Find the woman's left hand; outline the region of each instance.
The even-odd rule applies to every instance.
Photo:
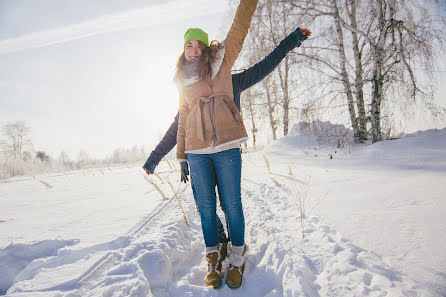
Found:
[[[301,32],[303,36],[307,37],[306,38],[310,37],[310,36],[312,32],[310,30],[306,29],[300,29]]]

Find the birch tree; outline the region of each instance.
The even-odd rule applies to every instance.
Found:
[[[21,160],[25,147],[31,144],[29,137],[29,133],[31,129],[26,125],[25,121],[15,121],[13,122],[9,122],[3,125],[1,130],[2,134],[6,138],[3,142],[3,148],[7,155],[11,157],[15,160]]]
[[[358,131],[359,135],[356,135],[360,143],[367,139],[367,123],[365,106],[364,93],[364,84],[365,86],[364,75],[365,77],[362,56],[363,58],[364,43],[360,39],[357,32],[358,28],[357,15],[357,8],[358,2],[355,0],[347,0],[346,3],[346,10],[350,24],[350,26],[354,29],[350,31],[352,36],[351,43],[351,47],[353,51],[353,55],[355,64],[354,86],[356,99],[357,119],[358,126]],[[371,23],[366,20],[365,24],[366,23]]]
[[[289,2],[295,9],[300,11],[302,17],[317,19],[319,23],[326,23],[330,17],[336,29],[336,38],[324,38],[329,41],[333,40],[339,54],[339,63],[335,67],[333,60],[314,51],[311,58],[315,61],[331,69],[344,86],[344,95],[347,99],[350,118],[356,139],[363,138],[366,119],[365,88],[369,87],[369,99],[372,141],[375,142],[383,139],[381,124],[383,117],[382,104],[391,97],[401,98],[399,104],[404,106],[417,101],[423,102],[432,112],[439,111],[432,99],[431,87],[428,80],[422,85],[420,77],[424,75],[430,76],[433,70],[434,44],[441,46],[444,41],[444,30],[445,26],[444,15],[435,15],[432,5],[439,4],[438,1],[404,0],[326,0],[322,1],[310,0],[293,1],[289,0],[282,0]],[[356,110],[352,108],[352,85],[349,81],[349,77],[353,77],[356,100]],[[344,30],[349,31],[351,35],[351,47],[346,49]],[[355,62],[354,67],[347,65],[348,56],[342,56],[348,53]],[[323,51],[331,48],[321,46],[318,50]],[[353,121],[356,117],[359,128]],[[361,18],[361,25],[356,21]],[[348,69],[354,69],[350,74]],[[416,71],[417,67],[423,71]],[[353,114],[354,110],[359,115]]]
[[[356,36],[345,36],[344,22],[345,6],[341,1],[332,0],[320,1],[307,0],[309,1],[290,1],[296,12],[303,19],[310,19],[318,27],[312,30],[316,31],[311,41],[316,40],[306,53],[297,53],[312,61],[317,66],[310,66],[311,69],[320,73],[325,77],[325,84],[330,85],[328,93],[326,94],[328,102],[335,102],[338,97],[344,97],[346,102],[347,109],[349,116],[350,125],[354,133],[354,143],[360,143],[366,140],[366,114],[364,100],[363,61],[360,49],[360,39]],[[350,14],[352,20],[355,21],[356,11],[352,10]],[[356,71],[351,63],[352,55],[355,57]],[[352,52],[352,48],[357,50]],[[337,85],[341,85],[340,89]]]
[[[337,34],[336,35],[337,38],[336,43],[338,50],[339,61],[340,75],[344,88],[345,95],[347,99],[351,125],[353,129],[355,141],[356,143],[361,142],[359,128],[354,103],[352,90],[351,85],[347,71],[346,59],[346,51],[344,45],[344,35],[340,19],[341,18],[338,6],[336,0],[331,0],[332,15],[333,17]]]
[[[264,29],[263,33],[257,38],[262,38],[264,42],[268,41],[270,45],[275,46],[284,38],[297,27],[297,21],[292,12],[292,6],[285,2],[264,1],[264,3],[258,7],[259,16],[258,17]],[[280,105],[282,109],[282,117],[283,135],[285,136],[289,133],[290,119],[290,111],[292,107],[292,101],[293,101],[291,80],[293,79],[292,72],[293,65],[297,64],[297,61],[290,55],[286,55],[282,62],[278,66],[274,72],[277,75],[281,92],[279,99]]]
[[[252,87],[252,89],[247,97],[248,103],[246,107],[251,115],[256,109],[261,116],[267,118],[271,129],[272,136],[274,141],[277,140],[278,118],[277,120],[276,109],[279,104],[278,99],[276,76],[272,73],[267,76],[258,84]],[[245,50],[243,54],[245,59],[252,65],[256,64],[269,54],[274,49],[275,45],[270,42],[265,42],[262,30],[261,14],[256,13],[254,17],[256,20],[250,28],[250,33],[247,38],[248,50]],[[256,130],[255,123],[252,123],[254,129]],[[253,139],[255,139],[255,133],[253,133]],[[254,101],[253,95],[256,97]]]
[[[247,112],[250,120],[252,128],[251,130],[252,134],[253,146],[255,149],[256,145],[256,134],[255,134],[257,131],[255,115],[256,115],[255,100],[255,95],[253,94],[251,89],[248,89],[242,93],[242,107],[245,111],[243,114],[245,117]]]
[[[271,129],[273,140],[277,140],[278,119],[276,117],[276,106],[278,105],[277,98],[277,93],[276,83],[273,77],[267,77],[262,81],[261,85],[264,92],[264,97],[265,99],[263,104],[265,107],[263,109],[268,119],[269,125]]]
[[[345,22],[344,26],[348,29],[362,35],[366,40],[371,51],[372,71],[371,121],[372,129],[372,142],[383,140],[381,128],[382,112],[382,104],[388,95],[398,95],[405,99],[403,104],[419,100],[430,106],[434,105],[429,92],[429,85],[422,85],[415,71],[417,67],[423,68],[424,75],[431,76],[433,68],[432,62],[434,57],[433,48],[435,42],[444,42],[444,36],[436,29],[432,19],[433,11],[429,11],[429,6],[423,6],[430,1],[375,0],[369,2],[367,6],[374,17],[374,24],[369,31],[358,30]],[[392,94],[390,94],[390,90],[397,90]]]

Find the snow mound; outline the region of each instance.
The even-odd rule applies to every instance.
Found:
[[[352,153],[352,160],[362,165],[371,164],[375,166],[384,166],[402,170],[419,170],[442,171],[446,171],[446,128],[441,130],[432,130],[422,131],[406,135],[400,139],[381,141],[368,146],[362,146]]]
[[[317,147],[331,147],[340,148],[351,147],[353,136],[352,130],[345,127],[345,126],[328,122],[323,122],[318,120],[311,122],[302,122],[295,124],[287,136],[280,139],[276,142],[277,147],[284,145],[302,148]]]
[[[322,161],[327,160],[336,159],[340,157],[349,156],[353,145],[353,134],[351,130],[342,125],[333,124],[329,122],[315,121],[310,123],[306,122],[302,122],[295,124],[288,135],[265,147],[264,154],[272,156],[280,156],[283,158],[290,158],[298,160],[309,160],[313,162],[316,158]]]

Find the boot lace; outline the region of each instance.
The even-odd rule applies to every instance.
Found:
[[[239,273],[242,274],[241,267],[233,266],[235,265],[230,264],[229,267],[228,271],[230,271],[236,268],[237,268]]]
[[[216,271],[220,276],[222,272],[217,269],[218,265],[218,261],[214,261],[216,262],[209,262],[208,265],[208,274],[212,272],[212,271]]]

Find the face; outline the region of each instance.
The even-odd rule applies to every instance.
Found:
[[[195,40],[190,40],[186,43],[184,51],[186,60],[189,62],[197,58],[201,57],[202,53],[202,46],[199,41]]]

